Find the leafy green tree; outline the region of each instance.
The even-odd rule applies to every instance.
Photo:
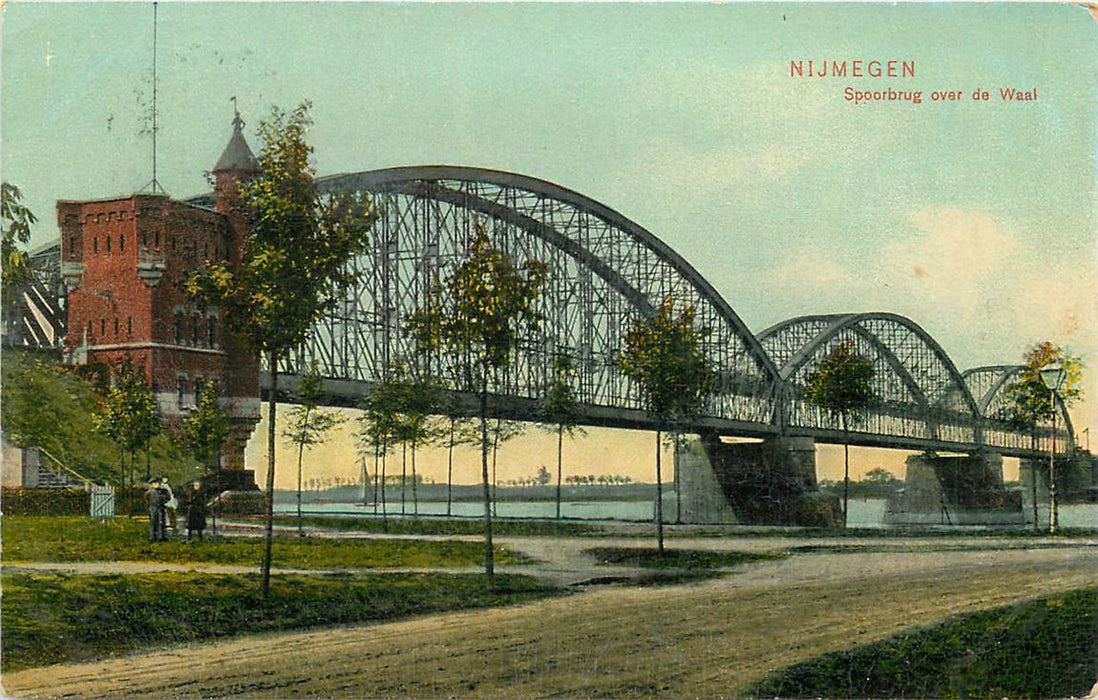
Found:
[[[543,486],[548,484],[552,481],[552,476],[549,471],[545,466],[539,466],[535,480],[535,484]],[[559,508],[558,510],[558,518],[559,516]]]
[[[191,452],[203,468],[215,472],[220,476],[220,459],[221,447],[228,436],[231,426],[231,420],[220,405],[220,389],[217,382],[210,381],[204,385],[195,408],[189,412],[184,419],[178,438],[179,443]]]
[[[478,399],[483,489],[485,512],[485,571],[490,578],[494,576],[491,499],[488,468],[489,448],[488,407],[490,382],[499,370],[510,365],[522,331],[536,329],[541,321],[533,306],[546,280],[546,269],[540,261],[529,260],[517,265],[509,255],[493,246],[479,222],[465,258],[442,284],[433,290],[426,305],[416,310],[410,321],[410,329],[422,353],[440,349],[460,371],[457,375],[466,379],[464,389],[474,392]]]
[[[634,321],[624,337],[624,348],[619,359],[622,372],[636,384],[642,395],[646,409],[656,422],[656,478],[657,487],[656,514],[658,549],[661,557],[664,551],[662,499],[662,435],[669,428],[680,425],[699,411],[707,394],[712,390],[714,375],[701,343],[709,336],[709,329],[697,326],[694,308],[687,306],[676,313],[673,301],[665,298],[654,316]]]
[[[278,380],[279,366],[290,351],[305,340],[314,322],[340,301],[354,274],[346,263],[367,249],[369,232],[376,217],[372,201],[350,192],[324,199],[317,188],[309,159],[312,149],[304,138],[310,123],[307,100],[288,115],[276,107],[258,129],[264,143],[259,158],[262,174],[240,186],[241,195],[251,217],[251,227],[245,243],[240,265],[209,264],[204,272],[191,279],[188,288],[199,299],[220,308],[232,331],[241,335],[257,353],[266,358],[270,374],[266,519],[266,538],[262,570],[262,593],[268,598],[273,532],[273,508]]]
[[[360,453],[364,455],[372,449],[374,460],[375,488],[375,514],[380,503],[384,528],[388,528],[386,499],[387,493],[387,458],[390,447],[397,439],[398,427],[398,415],[403,387],[400,383],[394,380],[391,373],[387,372],[387,376],[382,381],[375,383],[362,405],[363,411],[358,419],[357,440]]]
[[[2,229],[2,259],[0,259],[0,275],[2,275],[2,286],[5,293],[13,287],[24,284],[32,279],[29,257],[24,248],[31,238],[31,226],[37,222],[36,217],[28,208],[21,204],[22,195],[18,187],[5,181],[0,184],[0,229]]]
[[[222,487],[220,458],[221,448],[230,433],[231,420],[220,405],[220,388],[216,382],[211,381],[204,385],[195,408],[185,417],[177,441],[190,451],[207,472],[215,474],[216,487],[219,492]],[[219,498],[215,503],[212,521],[214,530],[216,530],[220,504]]]
[[[563,452],[563,438],[566,433],[571,438],[581,430],[577,425],[579,414],[574,387],[576,373],[572,357],[566,353],[559,353],[553,356],[551,370],[552,374],[549,386],[543,399],[541,409],[543,420],[554,427],[557,437],[557,477],[555,498],[557,519],[561,518]]]
[[[1083,395],[1083,361],[1065,349],[1048,341],[1042,341],[1031,347],[1024,355],[1023,368],[1016,379],[1006,389],[1007,396],[1012,401],[1010,421],[1017,426],[1035,428],[1037,423],[1049,421],[1055,434],[1055,419],[1060,403],[1065,409],[1079,401]],[[1052,393],[1041,378],[1041,370],[1058,366],[1063,373],[1062,387],[1057,391],[1058,401],[1054,402]],[[1049,482],[1050,494],[1050,530],[1054,531],[1058,522],[1054,460],[1054,455],[1050,464]],[[1034,526],[1038,527],[1037,517],[1036,478],[1033,478],[1033,498]]]
[[[858,354],[853,342],[848,340],[837,344],[807,377],[803,391],[804,398],[833,418],[840,419],[844,440],[843,527],[847,524],[849,488],[849,423],[861,420],[871,405],[874,397],[872,386],[875,369],[871,360]]]
[[[303,455],[306,448],[320,443],[329,431],[343,422],[343,418],[333,411],[323,410],[319,408],[323,395],[323,379],[314,361],[301,376],[297,389],[297,405],[290,409],[287,424],[283,430],[283,436],[298,447],[296,505],[299,536],[304,536],[301,506],[302,488]]]
[[[118,446],[120,453],[120,486],[125,487],[128,472],[130,485],[134,485],[134,465],[136,452],[147,447],[149,443],[160,431],[160,420],[159,407],[153,392],[141,375],[127,362],[117,367],[113,375],[113,382],[107,390],[100,408],[93,415],[93,423],[98,431],[109,438]],[[125,460],[129,453],[129,469],[127,470]]]
[[[391,410],[394,416],[394,437],[402,446],[401,513],[405,513],[405,493],[407,481],[405,466],[407,453],[411,453],[411,479],[414,514],[418,514],[418,478],[416,462],[418,447],[435,441],[439,426],[433,418],[443,405],[443,387],[439,381],[415,365],[402,361],[397,361],[391,371],[393,385]]]

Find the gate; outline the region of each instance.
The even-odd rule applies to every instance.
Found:
[[[92,484],[90,491],[90,514],[92,518],[102,519],[113,518],[115,511],[115,501],[114,488],[109,485],[96,485]]]

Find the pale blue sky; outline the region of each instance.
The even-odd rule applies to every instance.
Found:
[[[212,166],[230,134],[231,96],[237,96],[254,147],[254,127],[273,104],[289,107],[311,98],[317,170],[322,174],[410,164],[453,163],[511,170],[550,180],[593,197],[645,226],[692,262],[754,330],[806,313],[881,310],[909,315],[936,337],[961,367],[1017,361],[1028,343],[1045,338],[1068,345],[1095,365],[1095,187],[1098,22],[1077,5],[1007,4],[798,5],[794,4],[603,4],[471,5],[200,3],[159,4],[159,182],[179,198],[206,191],[203,172]],[[40,220],[35,243],[55,236],[55,200],[106,197],[139,189],[151,180],[151,141],[139,132],[151,88],[152,4],[40,4],[12,2],[3,13],[1,163],[4,179],[19,184]],[[790,59],[914,59],[916,79],[790,79]],[[841,98],[844,86],[923,90],[923,104],[850,105]],[[1000,86],[1039,90],[1035,103],[1004,104],[997,95]],[[931,103],[930,91],[964,90],[958,103]],[[976,87],[993,93],[985,105],[968,99]],[[1098,425],[1089,407],[1077,417],[1082,425]]]

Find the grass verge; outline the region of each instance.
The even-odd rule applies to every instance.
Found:
[[[497,575],[494,587],[483,575],[273,575],[270,599],[262,600],[258,575],[207,575],[191,573],[162,573],[139,575],[4,574],[1,578],[5,600],[0,616],[3,628],[2,655],[4,672],[53,663],[85,660],[174,644],[266,631],[295,630],[334,624],[389,620],[427,613],[513,604],[559,594],[559,590],[525,576]]]
[[[831,654],[781,670],[745,691],[751,697],[805,697],[860,698],[866,697],[1019,698],[1081,697],[1093,686],[1098,655],[1098,591],[1090,588],[1058,596],[963,616],[932,627],[912,631],[881,642]]]
[[[585,553],[596,558],[601,565],[624,565],[654,569],[670,569],[696,571],[713,571],[738,565],[746,562],[779,559],[785,556],[780,554],[676,549],[665,549],[662,557],[656,548],[626,548],[605,547],[588,549]]]
[[[258,537],[210,538],[189,543],[180,538],[160,543],[149,542],[147,519],[116,518],[101,522],[85,517],[5,516],[0,523],[5,563],[19,562],[140,561],[257,565],[262,559],[263,540]],[[274,567],[320,569],[332,568],[431,567],[479,566],[483,564],[484,546],[480,542],[407,540],[347,540],[293,537],[276,540],[273,549]],[[527,563],[526,557],[498,547],[495,560],[499,565]]]
[[[320,528],[360,532],[399,534],[442,535],[484,535],[484,524],[482,519],[466,519],[415,517],[391,517],[384,521],[377,517],[304,516],[301,523],[308,528]],[[539,520],[493,519],[493,534],[499,536],[570,536],[590,534],[606,534],[600,528],[581,523]],[[281,515],[274,518],[279,525],[296,526],[297,518],[293,515]]]

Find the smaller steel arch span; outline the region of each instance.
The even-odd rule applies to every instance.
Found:
[[[1004,395],[1016,377],[1026,368],[1022,365],[992,365],[966,369],[962,376],[967,380],[977,373],[998,373],[998,376],[982,397],[980,402],[981,414],[985,419],[994,419],[990,416],[986,416],[986,412],[996,398]],[[1063,399],[1057,393],[1056,397],[1057,411],[1069,437],[1070,444],[1074,447],[1076,436],[1072,420]]]
[[[945,369],[953,384],[961,388],[962,398],[972,415],[978,418],[983,415],[952,360],[936,340],[915,322],[901,315],[887,312],[864,312],[862,313],[809,315],[786,320],[767,328],[759,334],[760,342],[791,329],[800,324],[813,323],[825,323],[825,329],[817,334],[785,363],[780,371],[784,380],[792,376],[818,348],[848,328],[858,333],[857,325],[866,320],[880,320],[898,324],[914,333],[919,340],[929,348],[937,360]],[[901,376],[906,385],[909,381],[918,387],[918,383],[905,367]],[[902,363],[889,348],[886,359],[895,370],[894,359],[902,368]],[[916,395],[922,395],[928,406],[930,398],[920,386]],[[887,344],[877,338],[877,347],[887,348]],[[860,329],[871,336],[869,329]]]
[[[802,368],[818,349],[837,337],[844,330],[848,329],[863,339],[876,349],[897,376],[924,408],[930,404],[926,393],[891,349],[868,330],[855,323],[848,323],[849,315],[839,318],[829,326],[818,332],[814,339],[801,348],[780,370],[783,380],[789,380]]]
[[[993,366],[985,366],[967,369],[962,373],[962,377],[971,392],[971,377],[977,374],[991,373],[999,375],[992,384],[977,400],[981,416],[985,416],[991,402],[999,392],[1007,386],[1009,381],[1019,373],[1024,367],[1020,365],[995,365]]]
[[[616,211],[580,193],[551,182],[516,173],[477,167],[449,165],[417,165],[339,174],[316,178],[317,186],[324,192],[334,192],[351,188],[358,188],[382,191],[395,191],[412,181],[428,181],[451,180],[482,182],[499,186],[519,188],[547,198],[562,202],[595,216],[631,237],[650,250],[697,290],[700,296],[708,301],[741,341],[758,368],[767,375],[775,391],[780,382],[778,370],[755,336],[718,292],[692,265],[648,230]]]

